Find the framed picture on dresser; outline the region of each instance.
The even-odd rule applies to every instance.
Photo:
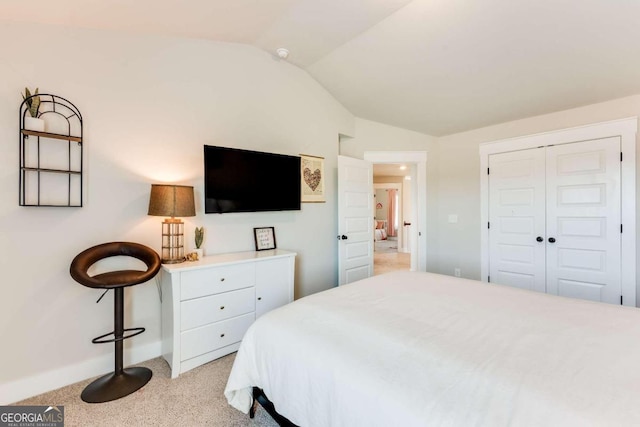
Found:
[[[276,248],[276,244],[274,227],[258,227],[254,228],[255,250],[257,251],[274,249]]]

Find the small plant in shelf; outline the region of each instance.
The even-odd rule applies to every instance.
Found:
[[[25,92],[22,96],[27,105],[28,111],[31,117],[36,118],[38,117],[38,115],[40,104],[40,97],[38,94],[38,87],[35,90],[33,97],[29,89],[30,88],[25,87]]]
[[[45,122],[39,116],[39,111],[41,103],[40,97],[38,94],[38,89],[37,87],[32,95],[31,91],[25,86],[25,92],[22,97],[28,113],[28,115],[25,115],[24,121],[25,129],[43,132],[45,129]]]

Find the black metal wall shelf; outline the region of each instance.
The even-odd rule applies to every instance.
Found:
[[[35,136],[46,137],[46,138],[66,140],[76,142],[81,142],[83,138],[73,136],[56,134],[52,133],[27,130],[22,129],[22,134],[28,136],[30,135]]]
[[[48,94],[38,94],[25,99],[20,106],[20,134],[19,193],[19,206],[75,207],[83,207],[83,125],[81,113],[71,102],[59,96]],[[38,118],[43,119],[47,127],[47,131],[28,129],[28,101],[37,96],[41,98]]]

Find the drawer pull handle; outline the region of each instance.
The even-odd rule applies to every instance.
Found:
[[[219,336],[222,338],[226,335],[224,333]]]
[[[259,302],[262,298],[260,297],[258,297]]]
[[[226,306],[221,306],[220,308],[222,311],[225,307]]]
[[[225,278],[224,277],[220,279],[221,282],[225,281]]]

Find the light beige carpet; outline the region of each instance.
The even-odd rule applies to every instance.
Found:
[[[260,407],[253,419],[228,405],[223,394],[224,388],[236,353],[195,368],[172,381],[168,364],[160,357],[138,365],[149,367],[153,372],[153,376],[149,383],[133,394],[111,402],[96,404],[85,403],[80,398],[81,392],[93,379],[81,382],[16,403],[16,405],[64,405],[66,427],[78,426],[88,427],[97,426],[222,426],[226,427],[265,426],[274,427],[278,424]]]
[[[381,240],[374,243],[374,251],[377,253],[398,253],[398,244],[397,240]]]

